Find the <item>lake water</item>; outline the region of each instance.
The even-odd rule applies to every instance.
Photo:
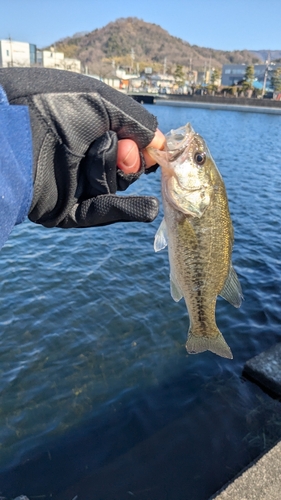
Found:
[[[165,132],[190,121],[196,131],[204,136],[225,181],[235,233],[233,261],[242,285],[245,299],[239,311],[220,298],[217,304],[217,323],[234,355],[234,360],[227,360],[209,353],[189,357],[185,350],[188,318],[184,302],[175,303],[170,296],[167,252],[153,253],[153,240],[162,214],[151,224],[121,224],[97,229],[77,230],[51,230],[26,222],[15,229],[1,252],[0,269],[1,282],[0,351],[0,495],[8,497],[24,494],[30,497],[70,500],[77,495],[79,499],[119,500],[134,498],[145,500],[206,500],[229,479],[281,436],[281,402],[272,399],[252,383],[243,379],[242,372],[245,361],[281,340],[281,175],[281,116],[160,106],[147,106],[148,110],[157,115],[160,128]],[[131,185],[130,193],[160,195],[160,171]]]

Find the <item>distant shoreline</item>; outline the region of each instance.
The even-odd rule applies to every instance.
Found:
[[[229,97],[205,95],[206,96],[194,95],[171,94],[165,95],[152,94],[148,93],[128,93],[135,100],[143,104],[166,105],[199,108],[214,110],[219,110],[238,111],[264,113],[277,114],[281,114],[281,101],[269,99],[262,99],[238,97]]]

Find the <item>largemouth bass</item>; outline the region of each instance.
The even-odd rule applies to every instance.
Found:
[[[232,359],[232,353],[216,324],[215,315],[217,296],[221,296],[236,307],[240,307],[243,296],[238,278],[231,261],[232,247],[234,239],[225,186],[221,176],[203,138],[194,131],[189,123],[185,126],[166,134],[166,147],[164,151],[148,148],[148,153],[162,166],[162,196],[164,212],[164,218],[155,236],[154,248],[156,252],[168,245],[170,268],[170,285],[172,298],[177,301],[184,297],[189,314],[190,324],[186,346],[188,353],[198,353],[208,350],[220,356]]]

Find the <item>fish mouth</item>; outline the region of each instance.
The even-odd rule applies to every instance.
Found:
[[[166,136],[166,140],[164,150],[160,151],[154,149],[149,146],[146,148],[151,157],[155,159],[160,165],[165,173],[169,175],[173,175],[174,171],[174,164],[185,152],[189,150],[192,144],[193,139],[197,135],[194,131],[189,123],[185,126],[175,130],[171,130]]]
[[[168,154],[172,157],[170,161],[173,161],[179,157],[187,147],[188,149],[193,139],[196,134],[190,123],[187,123],[186,125],[175,130],[172,129],[166,136],[166,145]]]
[[[178,160],[185,152],[190,150],[193,140],[197,135],[190,124],[191,123],[187,123],[186,125],[177,129],[171,131],[165,135],[166,139],[164,149],[160,151],[156,149],[149,146],[148,145],[146,149],[149,155],[161,166],[163,171],[169,176],[174,175],[174,162]]]

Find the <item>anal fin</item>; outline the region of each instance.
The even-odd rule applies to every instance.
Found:
[[[219,295],[222,297],[235,307],[238,308],[240,307],[243,299],[243,295],[241,286],[237,275],[232,265],[231,264],[229,274],[226,280],[223,288]]]

